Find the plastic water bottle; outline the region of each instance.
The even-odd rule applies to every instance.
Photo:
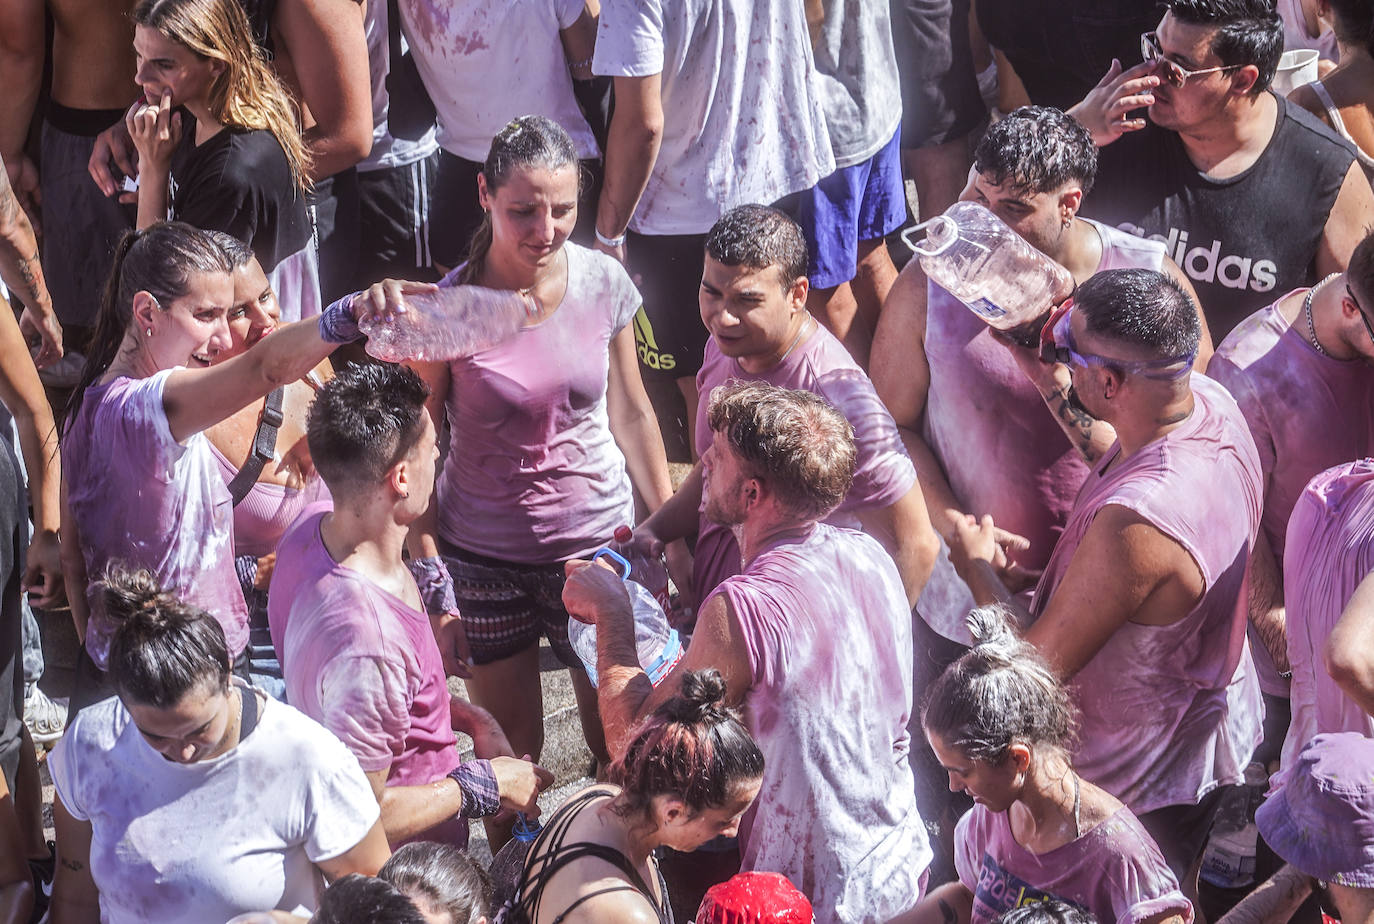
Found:
[[[982,205],[963,201],[955,203],[943,214],[913,228],[926,230],[925,240],[915,244],[904,236],[929,278],[955,296],[993,328],[1010,332],[1038,319],[1073,292],[1074,280],[1066,269],[1036,249]]]
[[[1200,874],[1205,881],[1219,888],[1237,889],[1251,886],[1256,879],[1257,828],[1254,820],[1255,810],[1263,800],[1269,776],[1261,764],[1253,763],[1246,768],[1243,785],[1231,787],[1222,797],[1204,855]]]
[[[396,315],[389,321],[362,320],[358,327],[368,338],[365,348],[371,356],[388,362],[399,362],[407,360],[444,361],[468,355],[496,345],[512,336],[540,312],[536,298],[518,292],[471,285],[458,285],[404,296],[405,302],[412,310]]]
[[[665,613],[671,613],[673,604],[669,584],[669,575],[663,554],[654,556],[636,547],[633,542],[634,535],[631,526],[623,525],[614,530],[612,548],[628,561],[630,566],[629,579],[641,585],[650,591]]]
[[[538,836],[542,830],[542,825],[537,819],[531,820],[524,812],[519,812],[512,830],[512,836],[517,840],[526,844],[532,843]]]
[[[606,558],[617,566],[629,594],[633,612],[637,655],[640,664],[655,687],[663,681],[682,657],[684,650],[677,631],[670,626],[664,610],[655,597],[647,588],[630,579],[631,563],[611,548],[601,548],[593,555],[593,559]],[[598,686],[596,670],[597,656],[596,627],[569,617],[569,637],[571,645],[583,663],[593,686]]]

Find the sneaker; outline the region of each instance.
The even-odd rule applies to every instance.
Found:
[[[40,923],[45,920],[52,895],[52,886],[55,872],[56,856],[54,841],[47,841],[48,856],[40,860],[29,859],[28,863],[34,884],[34,905],[30,920]]]
[[[36,683],[24,700],[24,720],[34,744],[49,747],[58,741],[64,732],[68,717],[68,708],[65,703],[55,701],[48,697]]]

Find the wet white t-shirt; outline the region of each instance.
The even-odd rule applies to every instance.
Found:
[[[595,74],[633,78],[662,74],[661,98],[666,119],[659,154],[630,226],[637,233],[652,235],[702,234],[728,209],[747,203],[770,204],[787,195],[810,187],[835,169],[802,3],[791,0],[603,0],[593,67]]]
[[[572,79],[559,32],[575,23],[585,7],[584,0],[487,0],[457,3],[452,0],[399,0],[402,30],[439,115],[439,146],[458,157],[477,162],[485,161],[492,139],[511,119],[528,114],[543,115],[558,123],[570,134],[581,159],[597,158],[600,151],[574,96]]]
[[[78,713],[47,761],[58,797],[71,815],[92,825],[90,872],[100,892],[101,924],[202,924],[225,921],[248,911],[314,909],[321,878],[313,864],[339,856],[357,845],[380,816],[379,805],[356,759],[331,733],[291,707],[268,698],[253,731],[234,748],[218,758],[185,765],[167,760],[144,740],[119,698],[110,698]]]

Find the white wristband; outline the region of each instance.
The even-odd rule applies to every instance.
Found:
[[[602,234],[598,228],[594,228],[595,236],[598,242],[607,247],[616,248],[623,246],[626,241],[626,234],[624,233],[614,238],[610,238]]]

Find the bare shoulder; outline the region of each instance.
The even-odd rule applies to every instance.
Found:
[[[622,880],[607,879],[585,883],[580,891],[582,895],[590,895],[602,889],[614,888],[614,891],[603,892],[585,900],[563,919],[568,924],[658,924],[659,917],[648,898]],[[625,888],[616,888],[617,881]]]

